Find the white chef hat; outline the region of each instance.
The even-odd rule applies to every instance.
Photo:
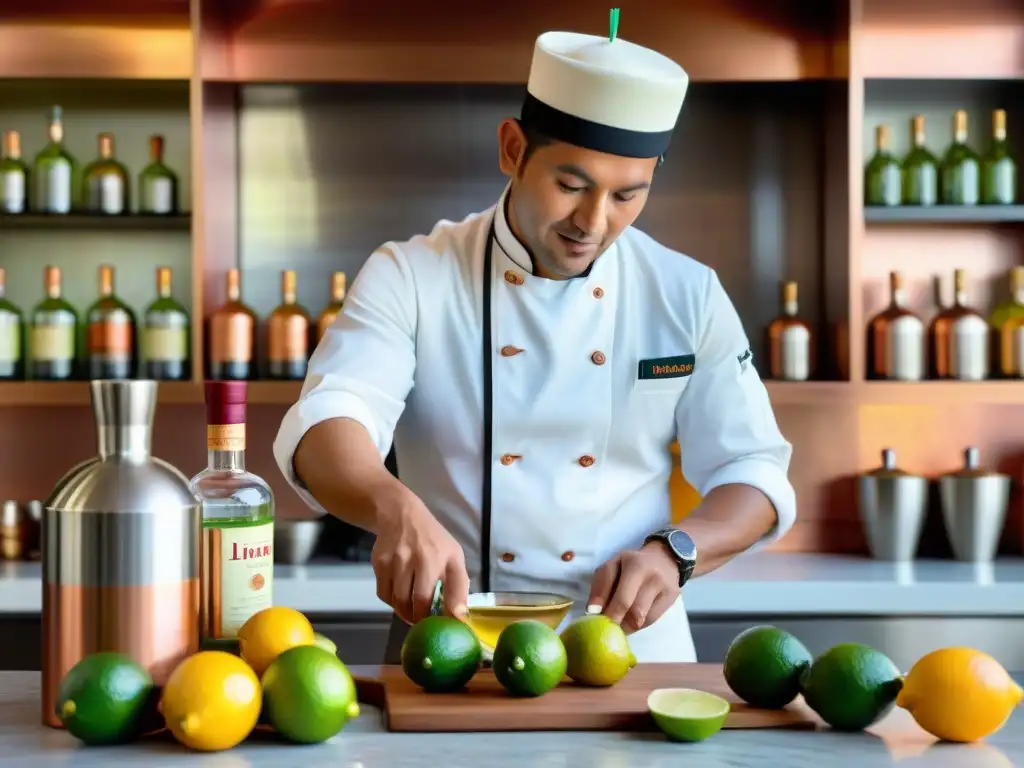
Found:
[[[552,138],[585,148],[623,156],[648,158],[661,156],[667,148],[688,88],[689,76],[677,63],[660,53],[617,37],[617,9],[613,9],[610,35],[603,37],[567,32],[547,32],[537,38],[520,119],[522,123]]]

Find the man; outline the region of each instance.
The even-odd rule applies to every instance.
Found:
[[[738,316],[713,269],[661,245],[631,226],[643,208],[687,92],[688,76],[674,61],[624,40],[555,32],[538,37],[520,120],[506,119],[498,127],[499,165],[510,181],[498,204],[459,222],[441,221],[430,234],[383,245],[371,255],[352,286],[343,311],[314,353],[300,399],[285,416],[273,450],[282,470],[309,505],[377,534],[372,559],[379,597],[396,611],[385,662],[396,663],[407,626],[428,615],[436,583],[442,579],[447,610],[463,616],[469,591],[549,591],[574,598],[574,613],[603,612],[627,629],[638,661],[694,661],[696,656],[680,592],[687,580],[786,533],[796,518],[794,492],[786,476],[792,448],[780,433]],[[683,473],[704,499],[679,527],[671,527],[669,492],[672,439],[681,443]],[[383,467],[393,440],[401,482]]]

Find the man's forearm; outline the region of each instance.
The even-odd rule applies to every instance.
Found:
[[[742,484],[729,484],[715,488],[703,498],[698,507],[677,526],[684,531],[693,539],[697,552],[697,563],[693,576],[705,574],[718,568],[753,545],[777,524],[777,515],[773,505],[766,495],[754,487]]]
[[[296,474],[315,499],[332,515],[350,524],[373,533],[378,533],[379,516],[390,506],[389,499],[398,499],[406,489],[386,468],[375,445],[364,427],[356,421],[343,417],[321,422],[308,430],[296,449],[293,462]]]

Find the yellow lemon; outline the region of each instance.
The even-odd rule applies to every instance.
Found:
[[[262,689],[255,673],[249,665],[237,656],[223,651],[201,651],[183,660],[171,674],[161,694],[160,709],[168,728],[177,740],[189,748],[202,751],[218,751],[232,748],[249,736],[256,724],[262,707]]]
[[[316,635],[310,622],[302,613],[294,609],[282,606],[275,606],[258,611],[244,623],[239,632],[240,655],[260,677],[274,660],[283,652],[297,646],[314,645],[316,641]]]
[[[924,730],[943,740],[955,742],[971,742],[985,738],[1001,728],[1024,697],[1024,691],[1010,676],[1000,663],[984,652],[964,647],[950,647],[934,651],[919,659],[905,676],[903,687],[896,700],[897,706],[906,709]]]

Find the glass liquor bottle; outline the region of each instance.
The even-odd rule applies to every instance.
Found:
[[[959,110],[954,113],[953,124],[953,140],[942,159],[940,171],[941,181],[941,200],[944,205],[977,205],[980,195],[980,158],[967,144],[968,134],[967,113],[963,110]]]
[[[346,273],[338,271],[333,274],[332,281],[331,301],[322,312],[317,320],[316,333],[316,344],[318,344],[342,310],[346,293]]]
[[[240,274],[238,268],[228,270],[226,282],[227,301],[212,313],[207,323],[208,377],[215,380],[248,380],[256,376],[255,344],[257,321],[257,314],[241,301]]]
[[[150,162],[139,174],[139,213],[151,215],[174,215],[178,213],[178,177],[164,162],[164,136],[154,135],[149,137]]]
[[[189,319],[186,309],[171,295],[171,268],[161,267],[157,269],[157,298],[145,311],[141,336],[143,377],[159,380],[185,380],[190,378],[189,363]]]
[[[295,270],[283,270],[281,284],[282,302],[271,314],[268,319],[268,340],[269,376],[273,379],[301,379],[305,376],[309,354],[309,338],[311,323],[307,311],[297,303],[297,284]]]
[[[901,202],[901,194],[900,164],[891,151],[889,129],[887,125],[878,125],[875,131],[875,152],[866,165],[864,185],[865,197],[865,206],[898,206]]]
[[[993,137],[990,144],[981,160],[981,203],[991,205],[1014,205],[1017,199],[1017,173],[1016,162],[1007,140],[1006,113],[1003,109],[993,111],[992,120]]]
[[[273,553],[275,505],[272,490],[264,480],[245,469],[246,429],[246,382],[207,382],[205,386],[207,420],[208,466],[192,478],[189,487],[202,504],[200,638],[234,638],[246,620],[255,613],[273,604]]]
[[[120,379],[133,378],[136,356],[136,319],[133,310],[116,295],[114,283],[114,268],[109,265],[100,265],[99,270],[99,299],[88,309],[86,317],[87,329],[86,344],[87,370],[89,379]]]
[[[796,282],[786,282],[783,286],[782,293],[783,313],[769,324],[767,332],[769,349],[770,375],[771,379],[805,381],[810,378],[812,366],[811,358],[812,336],[809,326],[798,317],[798,290]]]
[[[0,266],[0,380],[19,379],[23,377],[23,340],[24,332],[23,315],[19,307],[6,298],[6,271]]]
[[[55,105],[51,110],[49,130],[49,142],[35,157],[33,166],[32,201],[32,212],[48,214],[69,214],[75,206],[75,179],[77,172],[77,161],[66,149],[63,144],[64,130],[61,107]]]
[[[1024,267],[1016,266],[1010,272],[1010,294],[1008,299],[1001,302],[994,308],[989,317],[989,322],[994,341],[993,354],[998,375],[1004,378],[1024,378]]]
[[[954,303],[943,310],[933,319],[930,329],[932,366],[931,377],[939,379],[984,380],[989,374],[989,326],[980,313],[967,305],[966,279],[964,270],[958,268],[954,273]]]
[[[77,376],[78,337],[78,316],[73,306],[62,297],[60,268],[48,265],[44,271],[44,298],[32,311],[29,338],[28,378],[38,380],[67,380]]]
[[[867,344],[868,359],[867,374],[868,379],[885,380],[918,381],[924,377],[926,352],[924,324],[920,317],[907,308],[905,292],[901,273],[890,272],[891,297],[889,306],[869,321]]]
[[[911,123],[911,149],[904,158],[901,165],[902,201],[904,205],[929,206],[936,204],[938,195],[938,162],[934,155],[927,149],[926,145],[924,116],[919,114],[913,117]]]
[[[130,179],[126,167],[115,158],[114,137],[112,133],[100,133],[98,137],[99,157],[86,166],[83,173],[83,199],[85,208],[90,214],[123,215],[130,213]]]
[[[4,132],[2,158],[0,158],[0,213],[13,214],[26,213],[27,207],[29,185],[28,180],[28,169],[22,158],[20,135],[16,130]]]

